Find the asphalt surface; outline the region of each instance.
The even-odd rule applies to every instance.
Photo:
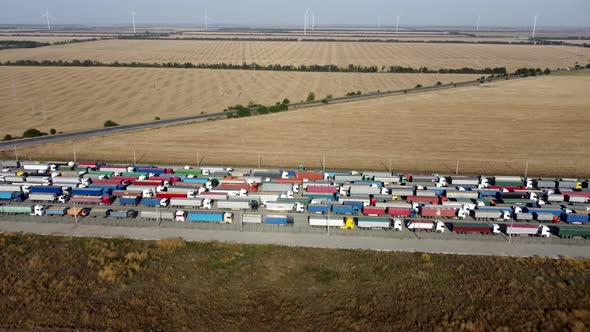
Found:
[[[340,249],[364,249],[384,251],[419,252],[471,255],[503,256],[520,257],[541,256],[554,258],[563,257],[590,257],[590,253],[585,246],[576,246],[560,244],[526,244],[489,241],[422,239],[401,239],[358,237],[351,237],[322,234],[238,232],[219,230],[209,230],[166,228],[150,226],[146,227],[108,227],[97,225],[27,222],[4,221],[0,223],[0,232],[20,232],[56,236],[92,237],[113,238],[120,237],[144,240],[154,240],[180,237],[188,241],[216,241],[234,243],[282,245],[296,247],[329,248]]]
[[[126,132],[137,130],[161,127],[170,125],[183,124],[205,119],[219,117],[225,117],[229,112],[221,112],[217,113],[197,115],[170,119],[165,119],[143,123],[117,126],[55,135],[13,140],[5,142],[0,142],[0,150],[6,150],[15,148],[47,143],[51,143],[60,141],[86,138]],[[362,95],[333,98],[328,101],[328,104],[347,102],[352,101],[411,93],[426,92],[451,88],[477,85],[481,84],[479,80],[445,84],[419,88],[404,89],[400,90],[368,93]],[[299,108],[326,105],[320,100],[318,101],[302,102],[289,104],[289,109],[295,109]],[[517,76],[510,76],[509,79],[517,79]],[[491,80],[505,80],[505,78]]]

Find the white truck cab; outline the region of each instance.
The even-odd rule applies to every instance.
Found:
[[[281,178],[284,179],[288,179],[289,177],[289,173],[287,171],[283,171],[281,174]]]
[[[512,215],[511,213],[507,211],[503,211],[502,214],[502,219],[507,220],[508,220],[512,219]]]
[[[305,208],[304,204],[303,204],[299,202],[298,202],[296,203],[295,204],[295,211],[298,212],[305,212]]]
[[[526,178],[525,181],[525,187],[528,189],[532,189],[534,187],[533,184],[533,179],[530,178]]]
[[[211,199],[204,199],[202,205],[203,203],[203,208],[206,209],[212,209],[213,203]]]
[[[168,198],[164,198],[160,200],[160,206],[165,207],[167,207],[169,203],[169,199]]]
[[[546,225],[542,225],[539,227],[538,234],[540,237],[544,237],[546,238],[550,236],[550,231],[549,227],[545,226]]]
[[[21,188],[22,192],[26,194],[29,194],[31,191],[32,186],[30,185],[23,185]]]
[[[185,222],[186,220],[186,212],[182,210],[177,210],[175,213],[175,221],[180,222]]]
[[[457,210],[457,217],[460,219],[465,219],[466,217],[466,212],[463,208]]]
[[[385,187],[382,187],[381,190],[381,195],[389,195],[390,193],[390,189]]]
[[[166,191],[166,187],[162,185],[160,185],[156,187],[156,192],[161,193],[161,192],[165,192]]]
[[[48,186],[52,184],[52,179],[49,177],[43,177],[42,181],[44,186]]]
[[[448,185],[448,184],[445,177],[441,176],[440,176],[436,179],[435,184],[435,186],[438,187],[447,187]]]
[[[445,229],[445,227],[444,222],[440,221],[436,220],[438,221],[435,221],[434,230],[435,232],[440,233],[444,233]]]
[[[490,187],[489,186],[489,181],[487,177],[480,177],[479,183],[478,185],[478,189],[482,189]]]
[[[493,224],[492,226],[492,230],[493,234],[497,234],[501,233],[500,229],[500,225],[498,224]]]
[[[402,231],[402,220],[397,218],[393,220],[393,230],[396,231]]]
[[[57,197],[57,202],[61,204],[65,204],[67,202],[68,198],[69,197],[65,195],[61,195]]]
[[[142,192],[142,197],[146,198],[150,198],[154,196],[154,194],[153,189],[144,189]]]
[[[239,193],[240,194],[238,195],[243,197],[248,195],[248,191],[245,189],[240,189]]]
[[[45,213],[45,206],[41,205],[35,205],[34,207],[34,211],[33,215],[36,216],[43,216]]]

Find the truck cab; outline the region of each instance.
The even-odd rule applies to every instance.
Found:
[[[350,217],[347,217],[345,220],[345,225],[339,228],[345,230],[343,229],[351,230],[355,228],[355,225],[354,218]]]
[[[305,212],[305,208],[304,204],[300,203],[301,202],[296,202],[295,205],[295,211],[298,212]]]
[[[482,176],[479,181],[478,188],[479,189],[484,189],[489,187],[489,181],[487,177]]]
[[[460,219],[465,219],[467,214],[465,210],[462,208],[461,208],[457,210],[457,217]]]
[[[42,182],[43,180],[42,184],[45,186],[48,186],[52,184],[52,179],[49,177],[43,177]]]
[[[393,230],[396,231],[402,231],[402,226],[403,224],[401,219],[396,218],[396,219],[393,220]]]
[[[446,178],[443,176],[439,176],[435,182],[435,186],[438,187],[447,187],[448,185]]]
[[[502,214],[502,219],[507,220],[508,220],[512,219],[512,215],[511,213],[507,211],[503,211]]]
[[[550,236],[550,231],[549,227],[545,226],[546,225],[542,225],[539,227],[538,234],[541,238],[542,237],[546,238]]]
[[[43,216],[45,213],[45,206],[41,205],[35,205],[34,207],[34,211],[33,215],[36,216]]]
[[[435,232],[440,233],[444,233],[445,229],[445,227],[444,222],[440,221],[436,220],[438,221],[435,221],[434,230]]]
[[[492,232],[493,234],[497,234],[501,233],[500,229],[500,225],[498,224],[493,224],[492,227]]]
[[[186,215],[187,215],[185,211],[181,210],[177,210],[175,213],[175,221],[180,222],[185,222],[186,220]]]
[[[61,195],[57,197],[57,202],[63,204],[65,204],[67,202],[68,198],[69,197],[65,195]]]
[[[212,200],[207,198],[205,200],[204,198],[202,205],[203,203],[203,208],[206,209],[211,209],[213,204]]]
[[[152,189],[144,189],[142,192],[142,197],[146,198],[150,198],[154,196],[154,193]]]
[[[167,207],[169,203],[169,199],[168,198],[164,198],[160,200],[160,206],[165,207]]]

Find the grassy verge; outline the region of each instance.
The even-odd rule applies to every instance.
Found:
[[[369,331],[376,330],[554,330],[587,329],[590,325],[590,260],[522,259],[298,248],[210,243],[186,243],[180,240],[145,241],[50,237],[27,235],[3,234],[0,240],[0,327],[21,329],[158,330],[316,330],[320,329]]]

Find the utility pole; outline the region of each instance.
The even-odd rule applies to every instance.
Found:
[[[75,146],[71,147],[73,148],[73,152],[74,162],[77,163],[77,158],[76,153]]]
[[[330,236],[330,213],[331,205],[328,209],[327,226],[327,235]]]
[[[200,155],[198,151],[197,154],[197,167],[200,167]]]
[[[526,179],[528,172],[529,160],[528,162],[527,160],[525,166],[525,171],[524,176]]]
[[[242,233],[243,229],[243,210],[240,210],[240,230]]]
[[[133,153],[133,165],[135,166],[137,164],[136,161],[136,151],[134,148]]]
[[[17,148],[15,144],[14,146],[15,156],[15,160],[18,162],[19,161],[18,157]]]
[[[261,153],[259,153],[258,156],[258,168],[261,169]]]
[[[326,157],[324,153],[322,160],[322,171],[325,171],[326,167]]]
[[[456,167],[456,175],[458,175],[459,171],[459,160],[457,160]]]
[[[392,173],[392,161],[393,160],[389,159],[389,165],[388,169],[389,173]]]

